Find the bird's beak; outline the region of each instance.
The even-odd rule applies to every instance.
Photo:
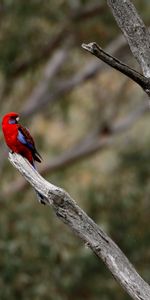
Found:
[[[16,117],[16,121],[18,122],[19,121],[19,117],[20,116]]]

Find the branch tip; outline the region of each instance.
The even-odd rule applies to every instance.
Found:
[[[83,43],[82,46],[82,48],[89,52],[94,53],[95,47],[97,46],[96,42],[92,42],[88,44]]]

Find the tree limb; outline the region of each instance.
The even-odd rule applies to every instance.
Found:
[[[70,196],[67,192],[60,188],[52,184],[47,181],[31,166],[29,162],[19,155],[9,153],[9,159],[12,164],[17,168],[30,184],[37,190],[45,197],[45,203],[51,206],[54,210],[58,218],[60,218],[77,236],[81,238],[82,241],[104,262],[111,272],[116,279],[124,289],[134,300],[150,300],[150,286],[141,278],[127,258],[119,248],[95,222],[82,210]]]
[[[148,78],[147,78],[135,70],[131,68],[127,65],[123,63],[119,60],[111,55],[110,55],[99,46],[96,42],[94,42],[87,44],[83,43],[82,45],[82,49],[83,48],[97,57],[115,69],[119,71],[127,76],[134,81],[143,88],[143,89],[150,97],[150,79]]]
[[[148,30],[145,26],[142,20],[138,14],[134,6],[131,2],[130,0],[124,0],[126,1],[118,0],[107,0],[107,2],[119,26],[123,32],[127,40],[131,50],[135,58],[136,58],[140,65],[142,69],[144,76],[148,78],[150,77],[150,35]]]

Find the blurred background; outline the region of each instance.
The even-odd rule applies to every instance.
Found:
[[[80,44],[95,41],[107,51],[132,67],[140,71],[137,63],[134,59],[105,1],[75,0],[29,0],[0,0],[0,99],[1,117],[9,111],[21,112],[21,123],[29,128],[35,139],[37,147],[43,158],[42,164],[37,167],[43,176],[51,182],[66,189],[77,202],[114,240],[128,257],[145,280],[150,281],[150,231],[149,227],[150,211],[150,166],[149,102],[143,91],[132,81],[83,50]],[[4,144],[1,131],[0,180],[1,184],[0,205],[0,300],[28,300],[67,300],[72,299],[84,300],[128,300],[129,298],[117,283],[101,261],[63,224],[56,217],[50,208],[38,204],[33,190],[7,160],[8,150]],[[134,3],[146,25],[149,26],[150,0],[135,0]]]

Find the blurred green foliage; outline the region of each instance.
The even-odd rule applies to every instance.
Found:
[[[0,300],[28,299],[37,300],[68,300],[72,299],[83,300],[128,300],[128,297],[97,257],[60,222],[49,208],[37,204],[33,190],[29,189],[0,199]],[[48,179],[58,185],[63,186],[98,224],[108,233],[125,253],[145,280],[150,281],[149,265],[150,261],[150,232],[149,228],[150,206],[149,198],[150,194],[149,179],[150,175],[149,160],[150,160],[149,117],[144,116],[143,123],[137,124],[131,134],[131,141],[124,148],[125,135],[112,148],[56,173],[46,175]],[[45,58],[36,64],[30,66],[24,74],[18,79],[13,75],[18,66],[28,61],[32,61],[49,42],[70,19],[75,9],[83,8],[87,5],[91,5],[91,1],[60,0],[55,2],[51,0],[44,1],[40,0],[3,0],[0,4],[0,63],[1,81],[11,86],[9,98],[2,99],[1,111],[5,112],[9,109],[21,109],[24,100],[36,82],[38,82]],[[31,119],[23,119],[24,123],[29,122],[39,147],[43,153],[45,159],[62,152],[84,136],[93,125],[95,126],[98,118],[103,118],[103,111],[96,96],[103,86],[109,97],[120,77],[106,72],[99,85],[99,79],[67,95],[51,110],[51,107],[47,107]],[[57,76],[58,82],[70,75],[71,71],[76,72],[84,62],[88,64],[89,58],[80,48],[81,42],[95,39],[105,45],[120,32],[108,8],[107,9],[102,14],[83,21],[72,21],[69,28],[74,36],[73,50],[73,58],[69,59],[64,67]],[[20,177],[6,161],[1,170],[1,188],[7,189],[16,177]],[[135,97],[128,95],[134,88],[129,85],[121,97],[121,115],[133,108],[140,92],[135,93]],[[150,4],[148,0],[133,1],[145,21],[149,23],[148,14]],[[110,104],[102,104],[105,108]]]

